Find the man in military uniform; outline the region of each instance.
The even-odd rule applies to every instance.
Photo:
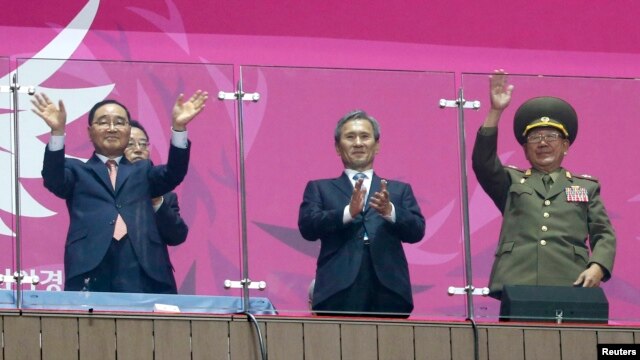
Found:
[[[600,197],[600,186],[596,179],[586,176],[576,176],[560,165],[576,137],[578,128],[576,111],[566,101],[553,97],[539,97],[528,100],[517,109],[514,120],[514,131],[517,140],[521,145],[532,168],[525,170],[502,166],[497,154],[497,135],[500,116],[510,102],[513,85],[508,85],[506,72],[498,69],[490,79],[491,109],[477,135],[472,157],[473,169],[481,186],[494,202],[503,215],[503,220],[500,237],[490,278],[490,296],[500,299],[503,285],[546,285],[596,287],[611,277],[615,255],[616,239],[610,221]]]

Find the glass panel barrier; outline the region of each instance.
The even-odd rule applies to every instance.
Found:
[[[10,60],[5,57],[0,57],[0,85],[3,90],[0,94],[0,198],[0,277],[0,306],[2,310],[15,308],[15,293],[12,289],[11,282],[15,268],[15,237],[14,233],[15,217],[15,201],[14,164],[12,156],[14,152],[14,138],[13,114],[12,97],[8,91],[12,81],[12,75],[10,71]]]
[[[75,158],[83,162],[90,158],[94,149],[88,137],[88,112],[94,104],[105,99],[115,99],[127,106],[132,118],[140,121],[148,135],[150,159],[159,165],[168,161],[172,107],[181,92],[187,99],[198,89],[209,91],[210,97],[205,109],[188,127],[191,150],[188,174],[175,191],[179,200],[180,215],[189,227],[187,239],[180,245],[168,247],[171,264],[165,261],[165,245],[157,241],[156,231],[167,243],[172,220],[158,220],[161,224],[148,231],[149,237],[143,239],[142,224],[149,224],[149,212],[141,211],[125,213],[127,204],[135,203],[135,197],[147,196],[147,183],[139,178],[129,188],[143,191],[128,196],[117,194],[126,222],[141,221],[139,226],[129,224],[129,244],[122,242],[119,251],[133,248],[133,263],[144,265],[143,277],[154,271],[165,274],[156,276],[156,280],[165,283],[172,272],[176,282],[178,295],[63,291],[65,281],[65,241],[68,255],[83,241],[94,241],[94,246],[84,246],[85,254],[75,253],[73,267],[91,269],[109,248],[103,241],[112,241],[107,237],[92,237],[92,232],[105,228],[99,219],[84,219],[85,216],[100,217],[98,213],[87,207],[102,203],[91,200],[93,195],[103,192],[107,197],[108,172],[85,164],[74,166],[70,173],[90,185],[87,189],[74,188],[66,200],[76,211],[77,222],[96,223],[79,227],[87,236],[67,236],[70,218],[63,200],[55,196],[43,186],[42,171],[45,145],[49,140],[49,130],[44,121],[29,111],[24,111],[20,120],[22,154],[20,176],[27,195],[21,198],[23,211],[22,263],[25,270],[40,277],[40,284],[25,287],[24,308],[107,311],[169,311],[219,313],[233,313],[241,310],[242,301],[238,290],[225,290],[224,279],[240,279],[238,183],[236,139],[235,105],[218,102],[216,96],[220,89],[232,89],[234,82],[232,65],[90,61],[34,60],[19,60],[20,81],[34,85],[55,103],[62,99],[67,110],[65,149],[67,160]],[[20,108],[30,110],[29,98],[22,97]],[[175,204],[166,194],[162,206]],[[167,291],[167,286],[163,285],[146,291]],[[139,151],[143,142],[137,141],[133,147]],[[80,276],[80,287],[85,287],[85,277]],[[135,178],[129,176],[122,186],[123,191],[128,182]],[[119,180],[126,167],[118,171]],[[89,182],[92,175],[96,183]]]
[[[334,145],[334,130],[339,119],[354,109],[364,110],[379,121],[381,130],[380,146],[374,167],[377,175],[411,184],[416,199],[426,220],[426,234],[420,243],[403,245],[408,263],[415,307],[411,318],[465,318],[464,297],[449,297],[446,290],[450,286],[463,286],[463,268],[456,109],[438,109],[440,98],[455,97],[454,74],[425,72],[243,66],[241,70],[245,92],[259,92],[260,100],[255,103],[245,103],[244,137],[246,146],[246,178],[249,255],[249,271],[252,281],[265,281],[267,285],[265,292],[252,294],[269,297],[281,315],[310,315],[309,289],[316,272],[316,261],[320,253],[321,241],[305,241],[298,228],[298,215],[306,185],[310,180],[338,178],[343,172],[344,167]],[[382,274],[390,291],[402,291],[402,255],[388,255],[398,249],[393,245],[402,235],[392,238],[373,235],[371,241],[390,241],[391,245],[378,244],[370,245],[376,273]],[[350,185],[343,195],[336,186],[333,193],[337,199],[325,198],[326,209],[332,208],[332,202],[339,203],[336,220],[341,221],[344,206],[349,202]],[[335,251],[343,255],[328,255],[326,261],[348,263],[350,256],[357,260],[361,253],[356,250],[349,252],[338,246]],[[352,271],[334,268],[336,284],[351,276]],[[325,243],[328,253],[337,236],[325,232]],[[383,224],[367,231],[396,231]],[[399,221],[407,219],[406,210],[401,209],[396,213]],[[356,241],[345,241],[346,246],[365,246]],[[364,315],[376,315],[364,310]]]
[[[541,190],[526,190],[535,188],[536,174],[522,174],[522,184],[512,184],[506,210],[512,217],[525,199],[515,197],[519,194],[531,200],[531,207],[537,206],[540,217],[521,222],[521,231],[514,235],[512,230],[504,230],[502,236],[508,244],[497,250],[502,220],[501,213],[478,184],[474,174],[470,173],[470,205],[473,252],[473,268],[476,286],[484,286],[489,282],[493,261],[499,258],[504,265],[514,259],[521,259],[497,271],[495,275],[511,276],[510,285],[563,285],[560,289],[510,287],[503,298],[503,319],[517,321],[527,320],[561,322],[582,321],[586,322],[637,323],[640,319],[640,279],[637,275],[637,254],[640,249],[638,215],[640,208],[640,195],[638,190],[640,159],[635,155],[636,141],[633,137],[638,129],[636,118],[639,110],[640,83],[635,79],[565,77],[523,75],[509,75],[509,83],[515,85],[510,106],[504,111],[499,127],[497,154],[502,162],[525,170],[531,167],[521,147],[514,138],[513,120],[516,109],[529,98],[540,96],[555,96],[566,100],[574,107],[578,115],[579,131],[562,162],[562,167],[570,171],[560,173],[561,191],[550,190],[546,199],[541,198]],[[604,204],[617,238],[617,252],[612,278],[601,286],[608,301],[608,321],[606,303],[599,291],[572,287],[579,274],[593,261],[609,267],[612,253],[606,223],[596,201],[599,195],[592,191],[597,183],[601,189],[599,197]],[[489,109],[488,74],[462,74],[466,99],[481,100],[483,105],[479,112],[467,111],[466,116],[469,162],[473,143]],[[474,301],[476,316],[483,321],[497,321],[501,313],[501,302],[490,298],[479,298]],[[588,253],[582,244],[590,231],[593,236],[585,243],[594,242],[595,250]],[[559,266],[557,258],[565,260]]]

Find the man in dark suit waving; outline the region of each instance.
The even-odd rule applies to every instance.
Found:
[[[334,132],[335,147],[346,169],[339,178],[310,181],[306,187],[299,213],[298,227],[303,237],[310,241],[321,240],[321,250],[318,258],[312,309],[320,315],[341,312],[345,315],[382,314],[389,316],[408,317],[413,308],[413,304],[408,265],[401,243],[415,243],[421,240],[425,232],[425,221],[409,184],[383,179],[373,172],[374,159],[379,150],[380,129],[377,121],[363,111],[354,111],[340,119]]]
[[[151,199],[171,191],[182,181],[187,172],[189,159],[189,143],[185,126],[203,109],[208,96],[206,92],[197,91],[188,101],[179,96],[172,113],[172,138],[167,165],[153,166],[148,159],[131,164],[123,155],[128,144],[131,130],[129,112],[125,106],[114,100],[105,100],[98,103],[90,110],[88,132],[95,149],[94,154],[86,163],[76,159],[65,158],[64,143],[66,112],[62,100],[56,105],[44,94],[35,95],[33,111],[44,120],[51,129],[51,137],[46,149],[42,173],[45,187],[57,196],[66,200],[70,221],[65,248],[65,290],[160,293],[176,293],[176,286],[166,249],[159,235],[152,206]]]

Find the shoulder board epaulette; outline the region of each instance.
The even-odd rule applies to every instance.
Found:
[[[523,173],[526,171],[524,170],[519,168],[513,165],[506,165],[505,167],[510,169],[518,171]]]
[[[594,182],[598,182],[598,179],[590,175],[585,174],[579,175],[574,174],[572,173],[571,175],[576,178],[577,178],[594,181]]]

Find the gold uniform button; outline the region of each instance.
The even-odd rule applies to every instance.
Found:
[[[551,215],[547,212],[544,212],[543,215],[544,218],[549,218],[550,216]]]
[[[544,226],[544,224],[541,228],[542,231],[545,232],[548,230],[547,226]]]
[[[549,200],[545,200],[544,203],[545,206],[549,206],[551,203],[551,201]]]
[[[525,179],[523,177],[520,181],[521,184],[524,184],[525,183]]]
[[[545,241],[547,240],[540,240],[540,244],[541,246],[545,246],[547,242]]]

